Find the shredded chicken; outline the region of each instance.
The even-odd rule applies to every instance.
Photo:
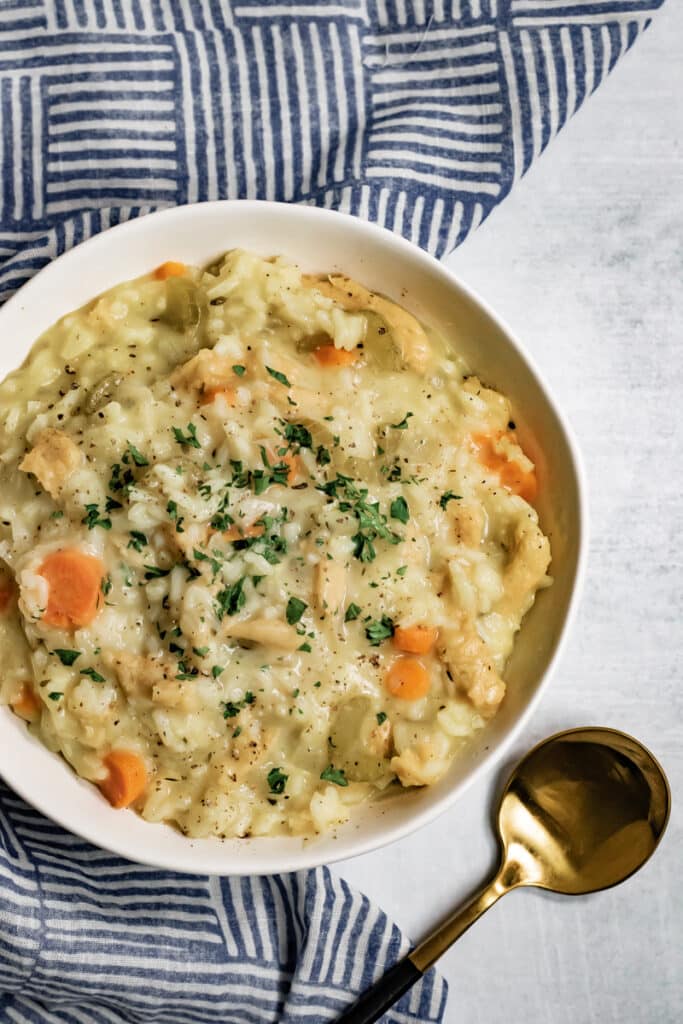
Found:
[[[318,604],[323,612],[327,611],[335,613],[342,607],[346,596],[347,584],[347,571],[345,566],[336,561],[323,558],[316,568],[316,576],[315,591]]]
[[[201,393],[209,392],[213,389],[219,389],[234,381],[234,373],[232,369],[232,360],[217,353],[213,350],[204,348],[188,361],[177,368],[170,377],[170,383],[175,387],[180,386],[195,390]]]
[[[545,577],[551,558],[549,541],[533,518],[529,516],[516,524],[513,547],[503,577],[503,595],[493,610],[503,615],[518,613],[520,608],[527,609],[536,590],[550,581]]]
[[[302,283],[317,290],[349,312],[373,311],[380,315],[390,329],[393,339],[399,347],[402,358],[405,364],[420,374],[425,372],[432,353],[428,337],[417,319],[404,309],[382,296],[372,292],[357,282],[343,275],[331,275],[326,279],[320,279],[310,275],[302,275]]]
[[[223,625],[223,630],[226,636],[261,644],[271,645],[287,651],[295,651],[301,644],[301,638],[297,633],[295,629],[281,621],[276,619],[254,618],[250,620],[234,620],[226,618]]]
[[[480,637],[471,618],[461,613],[458,623],[440,629],[436,652],[445,664],[455,684],[466,693],[473,705],[485,716],[493,714],[503,699],[506,688],[493,663],[493,659],[484,640]]]
[[[153,702],[168,708],[177,708],[188,711],[195,710],[199,707],[195,683],[177,679],[177,665],[166,659],[152,658],[119,650],[106,650],[102,655],[105,664],[114,671],[121,686],[129,697],[143,696],[150,697]]]
[[[19,465],[19,469],[26,473],[32,473],[52,498],[58,498],[70,476],[82,463],[82,452],[74,442],[63,432],[53,428],[47,428],[38,434],[32,448]]]

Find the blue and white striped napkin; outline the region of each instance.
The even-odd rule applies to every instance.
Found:
[[[440,256],[455,247],[485,218],[646,27],[660,0],[218,0],[0,0],[0,301],[52,258],[98,230],[164,206],[221,198],[264,198],[316,204],[350,211],[391,228]],[[327,1021],[407,948],[407,941],[379,910],[324,869],[281,877],[226,880],[158,872],[106,854],[60,829],[0,786],[0,1019],[15,1024],[202,1024],[254,1024]],[[385,1019],[397,1022],[442,1020],[446,985],[432,971]]]

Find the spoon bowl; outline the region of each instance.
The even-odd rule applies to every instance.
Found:
[[[465,907],[452,914],[410,954],[395,965],[339,1019],[339,1024],[373,1024],[494,902],[513,889],[530,885],[565,895],[582,895],[609,888],[627,879],[651,857],[665,830],[670,812],[670,791],[664,772],[652,754],[636,740],[626,734],[606,728],[581,728],[558,733],[533,748],[512,772],[501,797],[497,821],[501,858],[496,874]]]
[[[670,795],[667,779],[655,758],[635,739],[611,729],[585,728],[562,732],[539,744],[517,765],[504,790],[498,816],[498,829],[502,842],[504,863],[515,885],[531,885],[568,895],[587,894],[619,884],[639,869],[654,852],[669,819]]]

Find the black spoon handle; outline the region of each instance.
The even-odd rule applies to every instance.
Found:
[[[346,1011],[337,1019],[337,1024],[373,1024],[409,989],[422,977],[422,972],[413,963],[409,957],[405,957],[391,968]]]

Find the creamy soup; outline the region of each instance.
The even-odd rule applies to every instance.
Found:
[[[520,446],[509,401],[474,377],[447,339],[435,336],[402,308],[344,276],[310,277],[285,261],[233,250],[205,271],[174,262],[115,288],[59,321],[36,342],[26,362],[0,385],[0,631],[4,664],[0,695],[49,749],[59,753],[115,807],[132,807],[150,822],[169,821],[191,837],[310,834],[347,820],[356,804],[395,788],[430,785],[442,777],[464,743],[494,715],[505,695],[504,672],[520,623],[548,578],[550,551],[534,507],[537,484],[534,466]]]

